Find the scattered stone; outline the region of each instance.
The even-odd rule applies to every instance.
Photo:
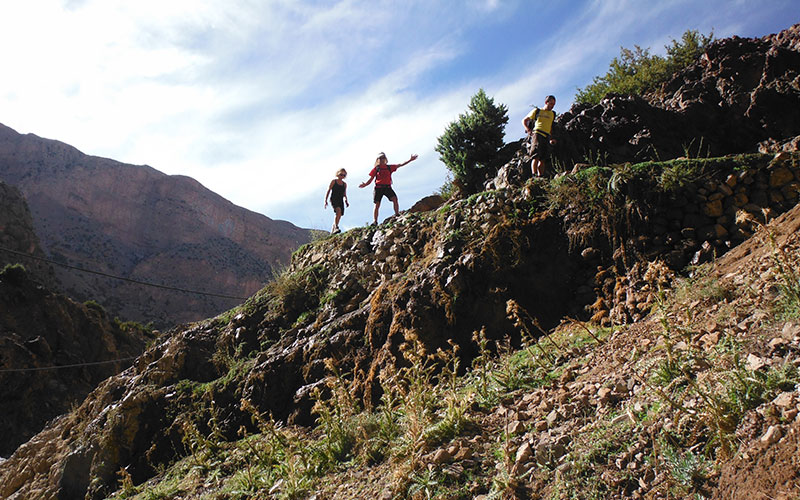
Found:
[[[720,336],[718,332],[713,332],[705,334],[700,337],[700,342],[706,350],[710,349],[717,345],[719,341]],[[716,323],[713,324],[716,326]]]
[[[547,416],[545,420],[548,427],[553,427],[558,420],[560,416],[557,410],[553,409]]]
[[[774,399],[773,402],[776,406],[783,408],[787,408],[795,404],[795,398],[796,394],[793,392],[783,392]]]
[[[521,421],[517,420],[508,425],[508,433],[512,435],[520,434],[520,433],[524,432],[525,428],[524,424]]]
[[[629,419],[628,415],[625,413],[621,413],[612,419],[611,422],[612,425],[617,425]]]
[[[518,449],[516,453],[515,460],[513,467],[513,471],[519,473],[530,461],[534,454],[534,452],[529,442],[525,441]]]
[[[459,448],[457,452],[453,456],[453,461],[461,461],[470,459],[473,456],[473,452],[471,448],[465,446]]]
[[[764,359],[751,353],[748,356],[746,360],[746,368],[752,371],[756,371],[763,367],[767,364],[767,361]]]
[[[435,452],[433,457],[432,462],[436,464],[441,464],[449,461],[452,459],[452,455],[445,449],[440,449]]]
[[[599,389],[597,393],[598,402],[602,405],[608,405],[612,403],[612,389],[606,387],[602,387],[604,388]]]
[[[786,338],[792,338],[800,335],[800,325],[792,322],[788,322],[784,324],[782,331],[782,336]]]
[[[536,447],[535,455],[537,463],[544,465],[555,465],[560,458],[566,454],[566,447],[569,442],[569,436],[563,435],[553,440],[554,439],[543,438]]]
[[[782,436],[782,429],[778,426],[770,426],[766,432],[761,438],[761,442],[762,442],[768,445],[771,445],[779,441]]]
[[[644,471],[643,475],[638,478],[638,483],[641,488],[645,490],[649,489],[651,485],[656,478],[655,473],[652,469],[648,469]]]

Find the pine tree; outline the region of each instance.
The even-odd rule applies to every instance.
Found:
[[[461,184],[469,194],[480,191],[485,180],[496,172],[498,166],[498,152],[504,145],[504,128],[508,121],[507,108],[504,104],[495,105],[494,100],[486,95],[482,88],[471,98],[467,113],[459,115],[458,120],[451,122],[439,138],[435,149],[440,155],[440,159],[453,174],[456,181]]]

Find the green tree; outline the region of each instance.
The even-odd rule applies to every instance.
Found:
[[[671,77],[674,73],[683,69],[695,61],[702,54],[713,39],[713,32],[707,36],[699,34],[697,30],[687,30],[682,36],[680,41],[673,39],[671,45],[665,46],[667,56],[651,55],[648,50],[635,45],[633,50],[621,47],[620,55],[611,61],[608,72],[604,75],[595,77],[590,85],[577,90],[575,97],[577,103],[597,104],[607,93],[633,94],[638,95],[653,90]]]
[[[450,123],[439,138],[435,149],[440,155],[440,159],[453,174],[454,178],[469,193],[479,192],[486,178],[494,173],[498,166],[498,152],[504,145],[504,128],[508,121],[507,108],[504,104],[495,104],[493,99],[487,96],[484,90],[480,89],[471,99],[466,113],[459,115],[458,120]]]

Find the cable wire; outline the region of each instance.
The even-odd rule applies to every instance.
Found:
[[[135,355],[134,357],[130,357],[113,360],[81,363],[66,365],[61,365],[46,367],[18,368],[0,369],[0,373],[19,372],[41,371],[68,368],[80,367],[116,363],[136,359]]]
[[[17,251],[0,246],[0,250],[13,254],[44,262],[83,272],[102,276],[128,282],[157,288],[196,294],[238,300],[247,300],[249,297],[241,297],[187,289],[156,284],[113,275],[98,271],[91,270],[58,262],[45,258],[36,256],[26,253]]]

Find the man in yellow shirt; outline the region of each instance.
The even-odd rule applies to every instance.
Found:
[[[522,122],[527,134],[532,135],[531,144],[531,154],[533,159],[531,163],[532,176],[536,177],[543,177],[546,162],[549,157],[550,144],[556,144],[556,140],[551,137],[551,133],[555,115],[553,108],[556,102],[555,96],[549,95],[545,99],[545,105],[544,110],[536,107],[524,118]]]

